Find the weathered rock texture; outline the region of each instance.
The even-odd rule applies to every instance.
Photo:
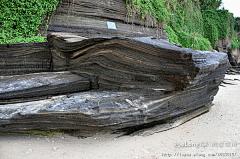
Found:
[[[99,37],[108,36],[106,37],[115,36],[130,36],[134,37],[143,36],[152,36],[157,37],[161,39],[168,40],[166,32],[164,27],[156,25],[152,22],[147,22],[136,16],[129,18],[129,14],[126,7],[126,0],[62,0],[62,2],[57,8],[57,9],[51,18],[47,32],[47,33],[58,32],[64,32],[77,34],[81,36],[88,37]],[[107,25],[107,21],[115,22],[117,29],[108,29]],[[42,33],[46,29],[44,24],[42,28]]]
[[[230,48],[231,44],[231,40],[229,36],[227,36],[226,39],[221,39],[217,41],[216,42],[216,50],[220,52],[226,53],[228,54],[228,58],[230,63],[232,67],[237,68],[235,67],[240,67],[240,50],[238,48],[234,50],[231,50]]]
[[[231,58],[229,58],[229,59],[230,62],[232,66],[240,67],[240,49],[238,48],[234,50],[231,50],[232,59],[232,60],[230,60]]]
[[[53,70],[58,71],[69,70],[90,79],[92,88],[105,89],[116,89],[120,90],[131,89],[146,89],[151,90],[158,89],[163,91],[174,91],[183,90],[189,87],[192,87],[195,79],[199,82],[206,82],[206,78],[195,78],[198,76],[206,77],[209,73],[209,69],[206,65],[213,69],[211,65],[206,62],[207,56],[215,55],[209,52],[208,54],[195,51],[189,49],[179,48],[172,44],[148,37],[134,38],[119,37],[109,38],[98,38],[84,39],[80,36],[78,40],[77,37],[70,38],[68,34],[65,40],[65,35],[55,33],[48,36],[48,39],[51,45],[51,49],[53,54]],[[74,40],[76,42],[68,42]],[[224,55],[219,55],[220,57]]]
[[[78,80],[80,88],[69,86],[67,92],[78,89],[81,91],[89,88],[92,90],[79,93],[56,96],[43,100],[21,103],[0,105],[0,131],[23,131],[33,129],[79,129],[82,131],[92,132],[104,129],[113,131],[120,130],[132,131],[157,124],[171,121],[183,117],[183,122],[193,117],[209,110],[213,97],[218,92],[218,87],[221,82],[228,67],[228,63],[227,54],[219,53],[194,51],[190,49],[180,48],[170,43],[147,37],[133,37],[91,38],[89,39],[67,34],[55,34],[48,35],[53,61],[53,71],[68,71],[70,80],[60,78],[59,85],[73,82],[74,86]],[[33,83],[26,88],[39,90],[44,97],[48,94],[52,95],[51,90],[50,93],[42,91],[48,89],[45,82],[42,89],[38,87],[39,83],[35,80],[29,80]],[[24,97],[29,93],[24,91],[20,82],[20,89],[19,93],[17,88],[12,88],[17,97]],[[49,88],[54,87],[57,79],[48,80]],[[6,77],[1,77],[1,81],[7,82]],[[75,73],[74,78],[73,77],[69,72]],[[52,74],[44,73],[44,77]],[[11,94],[7,100],[12,100]],[[8,91],[12,86],[7,86]],[[27,75],[27,77],[36,75]]]
[[[20,43],[16,44],[0,44],[0,76],[12,75],[16,75],[39,72],[50,71],[51,63],[51,54],[48,43]]]
[[[49,72],[47,73],[40,73],[20,75],[10,76],[2,76],[0,80],[0,104],[12,103],[28,101],[32,101],[33,99],[38,100],[37,96],[38,97],[48,97],[52,95],[56,95],[60,94],[78,92],[82,91],[86,91],[90,89],[90,84],[89,80],[83,77],[73,74],[69,72]]]

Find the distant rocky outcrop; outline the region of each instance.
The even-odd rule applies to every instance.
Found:
[[[48,34],[49,47],[51,51],[51,66],[48,73],[44,73],[32,74],[24,76],[19,75],[11,76],[1,76],[0,81],[1,88],[0,95],[0,131],[24,131],[34,129],[71,129],[80,130],[87,133],[103,130],[112,131],[125,131],[130,132],[158,124],[169,123],[181,119],[177,124],[170,124],[168,128],[176,126],[183,122],[209,110],[212,104],[213,99],[228,67],[228,61],[227,54],[210,52],[202,52],[178,47],[168,42],[149,37],[99,37],[91,38],[81,37],[73,34],[59,33]]]
[[[216,41],[216,50],[220,52],[226,53],[228,54],[228,58],[230,63],[232,67],[236,68],[240,67],[240,50],[239,48],[235,49],[234,50],[230,49],[231,44],[231,40],[229,36],[227,36],[226,39],[221,39]]]
[[[239,69],[240,65],[240,50],[238,47],[237,49],[231,50],[230,53],[229,60],[232,66],[238,67]]]

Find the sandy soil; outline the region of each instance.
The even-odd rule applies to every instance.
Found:
[[[240,75],[226,75],[225,79],[233,79],[224,81],[233,83],[235,85],[226,84],[220,85],[220,90],[214,101],[214,105],[209,112],[191,120],[180,126],[170,130],[154,134],[146,137],[138,136],[125,136],[116,138],[116,135],[106,134],[99,134],[93,137],[83,139],[59,133],[52,137],[15,134],[0,134],[0,159],[63,159],[76,158],[93,159],[97,158],[108,159],[152,159],[161,158],[165,159],[170,158],[196,159],[201,158],[226,159],[231,158],[236,159],[240,158],[240,106],[239,101],[240,79]]]

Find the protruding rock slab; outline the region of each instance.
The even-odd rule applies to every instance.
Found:
[[[221,79],[224,75],[228,62],[226,54],[207,52],[194,51],[190,49],[180,48],[170,43],[163,41],[146,37],[136,38],[124,37],[102,38],[92,38],[88,39],[71,35],[71,38],[65,34],[60,33],[56,33],[48,35],[48,39],[51,45],[53,60],[53,71],[59,71],[68,70],[90,79],[92,89],[110,90],[115,89],[123,91],[128,90],[144,90],[164,92],[177,91],[182,90],[199,85],[210,82],[211,78]]]
[[[103,129],[110,130],[133,129],[135,127],[153,123],[179,116],[195,110],[209,107],[211,103],[212,97],[206,97],[199,100],[199,94],[203,94],[204,91],[207,91],[207,86],[193,91],[186,91],[179,93],[173,93],[169,95],[155,96],[149,96],[136,93],[100,91],[79,93],[68,96],[59,96],[44,100],[17,104],[0,105],[0,117],[1,115],[0,124],[0,131],[21,131],[35,129],[40,129],[44,130],[53,129],[71,129],[88,130]]]
[[[12,103],[17,102],[22,102],[26,101],[33,100],[32,98],[40,97],[41,98],[50,96],[54,95],[70,93],[84,91],[86,91],[90,89],[90,83],[88,79],[71,73],[69,72],[44,72],[42,73],[38,73],[22,75],[4,76],[3,75],[0,79],[0,104]]]
[[[118,130],[131,131],[152,126],[158,124],[178,119],[185,121],[208,110],[228,67],[228,61],[227,54],[219,53],[194,51],[190,49],[180,48],[170,43],[146,37],[140,38],[115,37],[111,38],[91,38],[89,39],[72,35],[58,33],[49,35],[48,37],[51,47],[54,71],[62,71],[67,70],[74,73],[79,76],[89,79],[91,91],[67,95],[57,96],[48,99],[23,103],[10,104],[0,105],[0,131],[22,131],[34,129],[73,129],[92,132],[100,130],[107,130],[116,131]]]
[[[50,71],[51,67],[51,54],[50,50],[49,45],[48,43],[41,42],[39,43],[28,43],[6,44],[0,44],[0,76],[17,75],[33,73],[40,72],[46,72]]]

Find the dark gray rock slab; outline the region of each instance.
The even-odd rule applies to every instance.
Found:
[[[90,83],[88,79],[69,72],[41,72],[43,73],[38,73],[22,75],[2,76],[0,78],[0,104],[12,103],[17,102],[22,102],[26,101],[31,100],[38,97],[42,98],[47,97],[54,95],[69,93],[84,91],[86,91],[90,89]]]
[[[53,97],[45,100],[14,104],[0,105],[0,131],[22,131],[34,129],[48,130],[49,129],[70,129],[81,130],[88,129],[89,131],[97,129],[105,129],[114,131],[124,129],[133,129],[133,127],[149,124],[150,125],[154,122],[164,120],[184,114],[205,107],[207,108],[211,106],[212,97],[210,96],[199,99],[199,94],[203,94],[207,89],[207,87],[203,87],[195,90],[196,91],[187,91],[180,93],[173,93],[169,95],[152,96],[141,94],[125,92],[93,91],[74,94],[67,96],[66,95]],[[211,92],[212,96],[217,92]],[[183,99],[188,95],[189,99]]]
[[[17,75],[18,75],[41,72],[47,72],[51,70],[51,58],[52,60],[49,44],[45,42],[40,42],[38,43],[24,43],[0,44],[0,76]]]

